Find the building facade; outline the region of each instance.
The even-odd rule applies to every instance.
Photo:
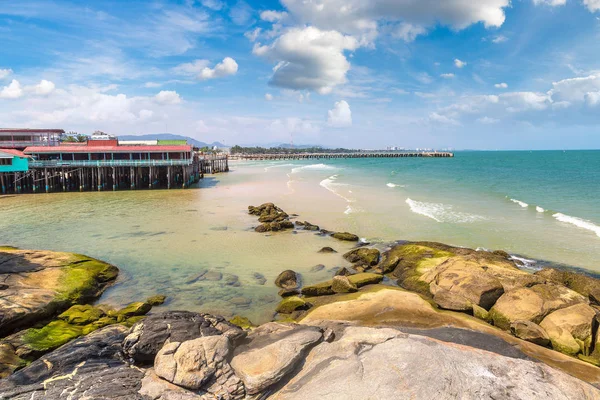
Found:
[[[26,147],[33,146],[59,146],[61,138],[65,131],[61,129],[34,129],[0,128],[0,148],[24,150]]]

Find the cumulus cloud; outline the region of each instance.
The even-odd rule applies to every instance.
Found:
[[[491,125],[492,124],[496,124],[500,122],[500,120],[498,119],[485,116],[486,117],[484,117],[477,119],[477,122],[483,124]]]
[[[584,5],[592,12],[600,11],[600,0],[583,0]]]
[[[595,106],[600,105],[600,91],[596,91],[598,92],[589,92],[584,95],[585,103],[589,106]]]
[[[23,94],[23,90],[18,80],[13,79],[9,85],[8,86],[4,86],[0,92],[0,99],[15,99],[19,98],[24,95]]]
[[[297,90],[313,90],[323,94],[330,93],[334,87],[346,82],[346,74],[350,68],[350,64],[346,58],[344,52],[355,50],[360,45],[354,37],[344,35],[336,31],[323,31],[314,27],[304,27],[302,28],[292,28],[275,40],[272,44],[264,45],[258,43],[254,46],[253,53],[266,58],[276,63],[270,83],[275,86]]]
[[[204,67],[200,73],[199,78],[205,80],[218,78],[237,74],[238,68],[238,64],[233,58],[225,57],[222,62],[217,64],[214,68]]]
[[[53,82],[46,80],[41,80],[39,84],[35,85],[32,89],[33,93],[44,96],[49,94],[53,92],[55,88],[55,84]]]
[[[445,79],[453,79],[455,76],[455,74],[451,73],[444,73],[439,76]]]
[[[181,103],[182,100],[179,94],[175,91],[161,91],[154,97],[157,103],[166,105],[169,104],[177,104]]]
[[[269,93],[266,93],[265,96],[265,100],[270,101],[274,100],[273,99],[273,95]]]
[[[561,80],[552,84],[552,88],[549,93],[553,100],[557,102],[565,101],[571,103],[579,103],[585,101],[585,96],[587,93],[600,91],[600,76],[595,75],[591,75],[586,77],[580,77]]]
[[[493,85],[496,87],[494,88],[502,89],[506,89],[508,88],[508,84],[503,82],[504,83],[500,83]]]
[[[0,69],[0,80],[7,78],[7,77],[13,73],[12,69]]]
[[[328,125],[337,128],[348,127],[352,125],[352,115],[351,110],[349,104],[344,100],[335,103],[334,108],[328,111]]]
[[[452,118],[445,115],[440,114],[436,112],[432,112],[429,116],[429,122],[445,125],[455,126],[459,126],[460,124],[458,121]]]
[[[411,23],[400,23],[393,33],[393,36],[401,39],[407,42],[413,42],[417,36],[425,34],[428,31],[423,26],[410,24]]]
[[[465,67],[467,64],[468,63],[460,60],[460,59],[456,59],[454,60],[454,64],[458,69]]]
[[[288,16],[287,12],[282,12],[270,10],[265,11],[261,12],[260,16],[261,20],[269,22],[278,22],[288,17]]]
[[[244,34],[245,37],[252,42],[255,42],[258,38],[262,30],[261,28],[255,28],[254,30],[246,32]]]
[[[545,5],[554,7],[555,6],[561,6],[566,4],[566,0],[533,0],[533,3],[536,5]]]
[[[146,82],[144,85],[145,88],[154,88],[161,87],[162,85],[161,83],[153,82]]]
[[[218,11],[222,9],[225,5],[226,4],[222,1],[218,0],[202,0],[201,3],[204,7],[208,8],[214,11]]]

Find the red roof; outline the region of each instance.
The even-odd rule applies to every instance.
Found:
[[[18,150],[10,149],[6,149],[0,148],[0,153],[5,153],[14,155],[20,157],[27,157],[24,153]]]
[[[177,145],[163,146],[155,145],[137,146],[133,145],[125,146],[100,146],[62,145],[60,146],[51,147],[43,146],[36,146],[28,147],[23,151],[27,154],[40,153],[125,153],[150,153],[177,152],[192,152],[192,146],[188,145]]]

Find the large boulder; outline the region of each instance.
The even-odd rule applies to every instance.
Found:
[[[359,241],[359,237],[357,235],[346,232],[336,232],[331,235],[333,238],[344,241],[358,242]]]
[[[94,300],[116,279],[119,270],[114,266],[79,254],[44,251],[30,251],[2,247],[0,251],[0,281],[4,285],[0,299],[0,336],[4,336],[15,330],[31,326],[39,321],[56,315],[76,304],[80,304]]]
[[[557,310],[581,303],[588,304],[589,302],[587,298],[563,286],[551,284],[541,284],[531,287],[525,287],[512,290],[502,295],[490,311],[490,315],[494,321],[494,325],[505,330],[509,330],[512,323],[518,321],[531,321],[538,324],[550,313]]]
[[[243,398],[245,393],[243,384],[235,374],[227,361],[231,350],[230,340],[225,336],[207,336],[181,343],[177,342],[166,343],[156,356],[154,367],[156,375],[176,385],[193,390],[202,389],[220,399],[227,400]]]
[[[332,290],[336,293],[350,293],[358,291],[358,289],[356,285],[350,281],[350,279],[346,276],[334,276],[332,283]]]
[[[294,289],[298,287],[298,276],[295,271],[289,270],[285,270],[279,274],[275,280],[275,285],[280,288],[287,289]]]
[[[552,312],[543,319],[540,325],[547,333],[552,344],[553,349],[568,354],[575,355],[581,352],[587,356],[593,340],[593,325],[597,312],[587,304],[581,303]]]
[[[349,251],[343,257],[348,261],[352,263],[356,266],[361,266],[367,268],[374,266],[379,262],[380,254],[379,250],[375,249],[367,248],[360,248]]]
[[[600,305],[600,280],[583,274],[570,271],[547,268],[535,273],[536,276],[539,276],[549,281],[563,285],[589,298],[592,303]]]
[[[571,376],[547,366],[521,358],[508,356],[419,335],[406,334],[394,329],[384,328],[346,327],[332,343],[323,342],[311,351],[299,372],[271,397],[278,399],[363,399],[370,398],[391,399],[396,398],[419,399],[435,399],[440,398],[457,399],[506,398],[523,400],[543,397],[557,399],[588,399],[600,397],[600,390]]]
[[[248,394],[253,395],[262,392],[279,381],[295,368],[311,347],[322,339],[322,330],[316,327],[312,327],[271,322],[261,326],[249,334],[245,343],[235,349],[231,364],[235,372],[243,381]]]
[[[511,324],[510,329],[513,334],[517,337],[524,340],[543,346],[548,346],[550,343],[550,339],[547,332],[540,326],[530,321],[516,321]]]
[[[451,258],[424,274],[420,279],[429,284],[434,300],[441,308],[460,311],[471,310],[473,303],[487,310],[491,308],[499,297],[504,293],[504,289],[500,281],[490,274],[476,262],[464,259],[460,257]]]
[[[165,342],[183,342],[201,337],[210,336],[225,335],[233,341],[237,340],[245,336],[245,332],[240,328],[228,322],[222,317],[183,311],[169,311],[162,313],[154,314],[135,324],[123,342],[123,353],[137,363],[144,364],[149,364],[153,362],[158,352],[163,346]]]
[[[336,293],[333,287],[334,280],[332,279],[324,282],[302,287],[301,293],[305,296],[318,296],[331,295]],[[372,273],[359,273],[357,274],[347,276],[350,283],[358,288],[368,285],[380,283],[384,279],[383,275]],[[338,277],[337,275],[334,279]]]
[[[283,299],[278,305],[276,309],[276,313],[289,314],[298,310],[303,310],[309,308],[310,305],[303,299],[297,296],[288,296]]]

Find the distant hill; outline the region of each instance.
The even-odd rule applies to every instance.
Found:
[[[216,146],[220,148],[229,147],[219,142],[206,143],[186,136],[167,133],[160,133],[158,134],[132,135],[118,135],[119,140],[187,140],[187,143],[194,146],[199,148],[207,146],[210,147]]]

